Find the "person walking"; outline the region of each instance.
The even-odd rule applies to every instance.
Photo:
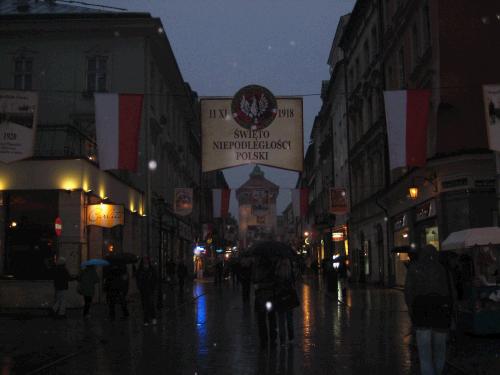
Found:
[[[95,286],[99,281],[95,266],[86,266],[81,272],[78,281],[78,291],[82,296],[84,301],[83,318],[90,318],[90,309],[95,292]]]
[[[215,266],[215,284],[218,285],[222,285],[223,281],[224,266],[222,258],[219,256],[217,256],[217,258]]]
[[[255,303],[254,307],[257,314],[258,329],[261,349],[265,349],[270,342],[271,347],[275,345],[277,337],[276,322],[276,313],[274,305],[275,283],[275,266],[270,258],[262,256],[257,260],[254,274],[255,292]]]
[[[149,326],[149,324],[157,325],[154,301],[154,292],[157,288],[158,280],[157,275],[154,268],[153,268],[149,257],[145,256],[141,261],[135,275],[138,289],[141,295],[141,299],[144,318],[144,326]]]
[[[53,305],[52,310],[54,317],[58,319],[62,319],[66,318],[66,296],[69,284],[71,278],[68,271],[66,267],[66,261],[64,257],[59,257],[56,261],[55,266],[53,270],[53,276],[55,295],[55,301]]]
[[[116,265],[111,265],[107,271],[105,267],[106,272],[104,285],[104,289],[106,293],[109,312],[109,319],[114,322],[115,318],[115,305],[119,303],[122,310],[122,319],[128,318],[129,314],[126,297],[128,290],[128,284],[129,280],[127,272],[126,266]]]
[[[438,260],[438,253],[435,247],[431,245],[426,245],[419,252],[418,258],[409,265],[405,285],[405,298],[413,325],[415,329],[421,371],[421,375],[437,375],[442,373],[445,366],[447,334],[450,327],[453,296],[453,291],[450,287],[450,276]]]
[[[299,302],[295,287],[295,281],[291,259],[287,258],[280,258],[277,263],[275,273],[276,280],[275,283],[275,303],[278,316],[278,321],[280,344],[285,346],[288,337],[288,341],[291,342],[294,340],[293,313],[293,309],[299,306]]]
[[[188,271],[183,259],[181,259],[177,267],[177,272],[179,287],[179,299],[183,299],[184,287],[185,280],[187,275]]]
[[[241,292],[242,290],[242,299],[244,303],[248,303],[250,299],[250,293],[251,287],[252,277],[253,257],[245,256],[240,259],[238,270],[238,277],[241,283],[242,287]]]

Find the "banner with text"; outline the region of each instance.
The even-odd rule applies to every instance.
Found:
[[[330,194],[330,213],[340,215],[348,213],[348,208],[347,193],[345,188],[330,188],[329,192]]]
[[[37,93],[25,91],[0,91],[0,161],[6,163],[12,162],[28,158],[33,156],[34,145],[37,117],[38,97]]]
[[[206,172],[248,164],[259,164],[294,171],[303,171],[303,107],[302,98],[294,97],[276,97],[277,107],[272,113],[276,115],[269,124],[245,127],[238,122],[240,114],[235,111],[232,107],[233,98],[201,98],[202,138],[202,171]],[[259,113],[261,107],[265,106],[268,102],[263,102],[259,108],[259,103],[254,99],[247,99],[244,95],[240,101],[243,113]]]

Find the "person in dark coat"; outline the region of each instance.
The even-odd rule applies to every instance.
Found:
[[[447,335],[451,322],[451,317],[453,294],[449,275],[446,270],[439,262],[437,249],[431,245],[427,245],[419,251],[418,258],[410,263],[407,274],[405,286],[405,298],[413,325],[415,329],[421,370],[421,374],[441,374],[445,364]]]
[[[71,278],[68,271],[66,267],[66,261],[64,257],[59,257],[53,270],[53,276],[55,295],[55,301],[52,310],[55,317],[61,319],[66,318],[66,296],[68,288],[69,282]]]
[[[94,266],[86,266],[81,272],[79,278],[78,291],[82,296],[84,300],[84,304],[83,317],[86,318],[90,317],[89,313],[92,302],[95,292],[95,286],[99,281],[98,275]]]
[[[242,299],[245,304],[250,300],[250,293],[251,287],[252,277],[253,257],[245,256],[240,259],[238,270],[238,277],[242,286]]]
[[[277,263],[275,273],[275,295],[280,297],[281,293],[286,294],[295,293],[295,280],[293,270],[292,260],[288,258],[280,258]],[[288,341],[291,342],[294,340],[293,313],[293,308],[297,307],[297,305],[293,306],[289,305],[282,305],[277,297],[277,299],[275,303],[278,316],[279,336],[281,345],[285,345],[288,335]]]
[[[115,320],[115,305],[119,302],[123,314],[122,319],[126,319],[129,315],[127,304],[126,296],[128,292],[128,282],[129,280],[126,266],[116,265],[112,265],[105,268],[105,274],[104,289],[106,293],[109,312],[109,318],[111,321]]]
[[[144,317],[144,326],[148,326],[150,324],[157,325],[154,301],[154,291],[157,289],[158,281],[157,275],[155,269],[151,266],[150,258],[146,256],[141,261],[135,275],[138,289],[141,295],[142,306]]]
[[[266,257],[259,257],[256,263],[253,278],[255,286],[255,309],[257,316],[258,329],[261,348],[265,348],[270,341],[271,346],[276,344],[277,335],[276,316],[274,305],[275,270],[275,266],[270,258]]]
[[[185,261],[181,259],[177,267],[177,272],[179,287],[179,298],[183,298],[185,280],[188,272],[187,268],[184,262]]]

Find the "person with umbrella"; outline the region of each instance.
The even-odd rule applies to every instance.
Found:
[[[78,278],[78,285],[77,290],[79,294],[81,294],[84,300],[83,318],[89,318],[90,309],[94,295],[95,291],[95,286],[99,281],[95,266],[93,265],[86,265],[82,270]]]
[[[106,293],[109,312],[109,319],[114,322],[115,318],[115,306],[118,302],[121,306],[123,315],[122,319],[126,319],[129,315],[126,298],[128,290],[128,282],[129,280],[126,265],[112,262],[110,266],[105,268],[105,274],[104,289]]]
[[[144,326],[149,326],[149,324],[157,325],[157,321],[155,312],[154,297],[154,291],[156,290],[158,282],[157,274],[154,268],[153,268],[149,257],[145,256],[140,262],[135,275],[137,284],[141,297],[144,319]]]
[[[55,302],[52,308],[52,311],[55,318],[62,319],[66,318],[66,295],[68,288],[69,281],[73,279],[70,275],[66,266],[66,259],[63,257],[58,257],[55,266],[53,270],[53,277],[55,293]]]

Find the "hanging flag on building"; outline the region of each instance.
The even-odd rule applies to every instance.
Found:
[[[411,166],[420,167],[425,165],[427,156],[427,133],[429,109],[431,90],[397,90],[393,91],[384,91],[384,96],[388,138],[390,169]]]
[[[229,206],[230,195],[231,189],[212,189],[213,207],[213,218],[224,218],[228,216]]]
[[[330,213],[340,215],[348,213],[348,208],[347,193],[345,188],[336,188],[334,187],[329,189],[330,201],[329,199],[330,208]]]
[[[96,134],[99,158],[99,165],[102,170],[116,169],[129,170],[135,172],[137,168],[139,131],[140,129],[143,95],[137,94],[95,93],[95,112]]]
[[[22,91],[8,91],[0,90],[0,130],[2,134],[0,138],[0,162],[8,163],[28,158],[33,156],[35,135],[37,120],[38,96],[36,92]]]
[[[500,152],[500,84],[498,85],[483,85],[483,94],[487,129],[489,148],[495,151]]]
[[[302,217],[307,215],[308,209],[308,198],[309,192],[307,188],[301,188],[299,189],[292,189],[292,207],[294,216],[298,217]]]
[[[189,188],[176,188],[174,192],[174,212],[181,216],[186,216],[192,213],[193,205],[193,189]]]

